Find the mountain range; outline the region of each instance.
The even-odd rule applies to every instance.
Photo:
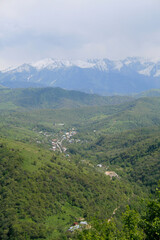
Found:
[[[37,62],[29,64],[24,64],[20,66],[7,69],[0,72],[0,85],[11,88],[41,87],[60,87],[64,89],[82,91],[88,93],[94,93],[102,95],[126,94],[137,93],[154,88],[160,88],[160,61],[155,62],[153,61],[148,61],[141,58],[137,58],[127,58],[123,60],[116,61],[105,59],[92,59],[84,61],[80,60],[57,60],[50,58],[41,60]]]

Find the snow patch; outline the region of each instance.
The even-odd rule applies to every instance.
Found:
[[[126,66],[127,64],[127,66],[131,64],[133,62],[131,60],[127,60],[123,63],[125,63]]]
[[[27,81],[29,82],[33,75],[29,75],[31,76],[28,76]]]
[[[3,73],[9,72],[13,71],[16,71],[17,68],[19,68],[19,66],[12,66],[7,68],[0,71]]]
[[[154,77],[156,77],[160,76],[160,69],[158,69],[154,75]]]
[[[82,68],[92,68],[96,65],[94,63],[86,62],[88,61],[76,60],[78,61],[74,61],[73,64],[75,66]]]
[[[104,60],[100,60],[95,64],[95,68],[96,68],[102,71],[108,71],[109,70],[107,65]]]
[[[15,69],[15,71],[20,73],[24,71],[29,72],[30,70],[30,66],[27,64],[25,64]]]
[[[53,86],[57,80],[55,80],[51,82],[51,83],[49,84]]]
[[[142,70],[138,71],[138,73],[139,73],[146,76],[150,76],[151,74],[152,68],[153,70],[153,65],[151,65],[146,68]]]
[[[11,72],[12,73],[19,72],[20,73],[25,71],[28,72],[30,71],[30,67],[32,67],[28,64],[24,64],[22,65],[17,67],[13,66],[15,67],[10,67],[1,71],[3,73]]]
[[[120,61],[116,61],[115,64],[114,69],[118,70],[119,72],[123,66],[123,63]]]

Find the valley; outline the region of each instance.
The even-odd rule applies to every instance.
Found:
[[[139,239],[148,239],[139,237],[149,234],[147,226],[142,228],[140,222],[146,224],[151,224],[144,216],[149,201],[157,205],[156,190],[158,186],[160,167],[160,97],[141,97],[137,98],[123,97],[109,97],[105,98],[93,95],[88,95],[47,88],[48,89],[1,90],[0,115],[0,179],[1,185],[0,189],[1,195],[0,203],[2,207],[0,211],[0,235],[2,240],[41,239],[51,240],[70,239],[97,239],[96,236],[103,240],[103,233],[109,239],[127,239],[129,225],[124,229],[123,216],[132,216],[137,219],[135,227],[138,232]],[[81,231],[68,231],[68,229],[77,229],[81,222],[87,222],[87,228],[80,227]],[[64,94],[69,96],[70,104],[66,105]],[[158,233],[153,229],[152,234],[158,238]],[[88,100],[84,103],[84,95]],[[74,104],[76,98],[78,101]]]

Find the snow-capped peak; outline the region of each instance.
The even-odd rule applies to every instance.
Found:
[[[47,59],[40,60],[36,62],[31,64],[32,66],[38,69],[40,69],[44,68],[53,63],[53,60],[50,58],[45,58]]]
[[[64,60],[66,59],[60,60],[58,59],[48,58],[29,64],[24,64],[20,66],[11,68],[1,71],[3,73],[8,73],[6,72],[14,73],[29,72],[33,70],[41,71],[42,70],[47,70],[62,69],[62,70],[67,68],[76,67],[83,69],[87,68],[89,69],[93,68],[99,70],[99,71],[110,72],[117,71],[118,69],[119,73],[123,68],[123,72],[127,68],[133,72],[139,73],[139,74],[147,76],[151,76],[158,77],[160,74],[160,62],[156,63],[155,63],[151,61],[147,61],[146,59],[138,58],[136,57],[134,58],[130,57],[132,58],[127,58],[123,60],[116,61],[112,61],[107,59],[100,59],[78,60]]]
[[[65,60],[55,60],[51,58],[48,58],[41,60],[31,64],[34,67],[38,70],[41,70],[45,68],[52,70],[51,69],[59,68],[64,66],[68,66],[67,67],[71,65],[69,61],[67,60],[63,61]]]
[[[41,70],[45,68],[52,70],[52,69],[59,68],[69,67],[76,66],[82,68],[90,68],[94,66],[94,64],[92,64],[86,61],[78,60],[57,60],[50,58],[46,58],[48,59],[44,59],[39,61],[35,63],[32,63],[32,66],[36,68],[37,70]]]
[[[25,71],[28,72],[30,71],[31,65],[27,64],[24,64],[19,66],[15,67],[17,66],[7,68],[7,69],[2,70],[2,73],[11,72],[19,72],[20,73]]]

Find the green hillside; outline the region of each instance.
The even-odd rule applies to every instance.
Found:
[[[0,89],[0,109],[23,109],[21,108],[28,109],[46,109],[69,108],[78,108],[82,106],[98,106],[116,104],[132,100],[134,98],[126,96],[122,96],[104,97],[93,94],[87,94],[82,92],[65,90],[60,88],[38,88],[16,89],[7,89],[4,88]]]
[[[101,164],[108,167],[108,171],[114,170],[117,174],[123,178],[127,178],[129,181],[137,183],[141,186],[147,186],[150,190],[155,191],[156,186],[159,180],[160,163],[159,159],[160,153],[160,127],[155,127],[153,128],[142,128],[137,130],[131,131],[125,131],[121,133],[113,134],[101,135],[100,137],[94,138],[86,144],[86,143],[73,144],[69,147],[69,151],[79,157],[85,159],[91,163],[97,164]]]
[[[118,105],[100,106],[86,107],[75,109],[63,109],[51,110],[53,109],[18,111],[14,110],[10,111],[1,111],[0,118],[0,136],[4,136],[9,137],[16,140],[20,140],[32,142],[36,140],[34,139],[42,140],[42,135],[40,136],[39,131],[47,132],[52,135],[53,135],[60,131],[60,129],[64,131],[72,127],[76,127],[78,131],[79,136],[84,137],[95,137],[99,134],[113,134],[124,131],[129,130],[146,127],[159,126],[160,122],[160,110],[159,106],[160,102],[160,98],[142,98],[131,102]],[[44,145],[48,140],[43,137]],[[58,124],[63,122],[64,126],[58,126]],[[96,135],[94,132],[96,129]]]
[[[58,110],[50,102],[50,97],[55,89],[35,89],[15,90],[6,89],[0,91],[1,96],[0,111],[0,200],[0,239],[5,240],[46,239],[50,240],[67,239],[97,239],[116,239],[154,239],[147,236],[153,236],[158,240],[159,222],[155,220],[154,213],[153,218],[157,230],[151,227],[150,219],[144,221],[144,228],[140,225],[144,215],[148,216],[144,209],[146,205],[145,200],[149,198],[153,206],[153,200],[156,207],[155,192],[158,185],[160,168],[160,98],[142,98],[115,105],[115,101],[111,105],[111,97],[108,103],[102,104],[103,97],[92,95],[96,101],[87,99],[82,93],[70,92],[66,91],[64,100],[68,96],[72,102],[78,102],[77,108],[68,107],[61,97],[55,98]],[[129,226],[124,230],[122,215],[128,205],[132,209],[125,213],[126,219],[138,219],[133,232],[137,231],[137,237],[131,238],[126,234],[132,234]],[[90,228],[84,231],[72,232],[66,231],[80,218],[89,223]],[[58,89],[60,97],[64,94],[65,90]],[[101,104],[105,106],[86,106],[91,104],[95,105]],[[54,150],[55,142],[60,145]],[[146,231],[150,225],[151,233]],[[68,137],[71,131],[75,133]],[[98,98],[100,102],[96,104]],[[59,101],[62,101],[62,106]]]
[[[102,173],[98,171],[91,166],[85,166],[80,163],[75,165],[74,160],[69,161],[62,155],[56,154],[52,154],[42,151],[35,146],[30,148],[28,145],[12,142],[7,143],[1,138],[0,159],[0,164],[1,198],[0,202],[1,206],[0,220],[1,224],[0,231],[1,239],[24,239],[28,238],[35,239],[39,238],[46,239],[50,235],[54,237],[58,236],[66,231],[69,226],[80,217],[84,217],[88,219],[92,217],[109,218],[114,209],[117,205],[123,207],[128,203],[128,197],[132,197],[132,191],[135,191],[128,182],[115,181],[113,182]],[[140,193],[140,188],[137,187],[134,200]],[[31,157],[30,150],[35,157]]]
[[[141,98],[128,103],[126,103],[114,106],[107,106],[103,108],[103,112],[99,115],[94,114],[94,116],[90,118],[88,124],[86,121],[84,128],[86,132],[87,129],[91,131],[95,129],[99,132],[112,133],[119,132],[132,129],[147,127],[152,126],[159,126],[160,122],[160,98],[156,97],[158,98]]]

